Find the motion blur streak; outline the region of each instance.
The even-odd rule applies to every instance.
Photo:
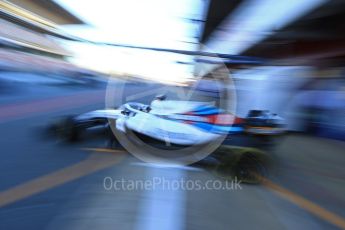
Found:
[[[123,153],[123,151],[111,149],[103,148],[82,148],[82,150],[89,151],[101,152],[108,153]]]
[[[327,221],[340,228],[345,229],[345,219],[342,217],[329,211],[310,201],[284,188],[274,183],[268,179],[264,178],[263,179],[263,184],[268,188],[283,198],[288,200],[306,210],[310,212],[316,216]]]
[[[345,0],[96,0],[0,0],[0,230],[24,229],[73,230],[96,229],[146,230],[165,229],[183,230],[274,229],[300,230],[345,229]],[[160,186],[151,189],[139,184],[148,185],[156,178],[164,178],[170,186],[177,180],[204,185],[208,182],[221,189],[165,189]],[[241,189],[222,189],[222,185],[235,179],[241,182]],[[105,178],[111,178],[113,183],[105,183]],[[117,187],[124,181],[126,186]]]
[[[77,179],[87,175],[93,173],[111,166],[121,161],[125,154],[121,151],[118,155],[102,154],[93,154],[86,159],[74,165],[70,166],[49,174],[32,180],[5,191],[0,192],[0,207],[4,206],[25,198],[36,194],[60,185]]]
[[[101,102],[104,98],[104,91],[94,92],[80,93],[75,95],[63,96],[55,98],[48,99],[8,105],[4,105],[0,106],[0,123],[9,121],[15,119],[23,118],[36,115],[42,113],[55,111],[63,109],[73,108]]]

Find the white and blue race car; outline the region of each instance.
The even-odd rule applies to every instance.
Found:
[[[150,105],[134,102],[130,102],[123,105],[116,109],[108,109],[91,111],[86,113],[75,116],[70,116],[60,120],[51,126],[50,128],[65,139],[71,141],[75,141],[81,138],[84,132],[97,127],[111,128],[116,131],[125,133],[129,130],[165,142],[169,139],[170,144],[185,145],[193,145],[206,143],[232,132],[242,132],[243,128],[241,123],[242,119],[240,119],[231,114],[226,113],[212,105],[203,102],[162,100],[156,98]],[[114,121],[111,127],[110,121]]]
[[[135,102],[131,102],[124,104],[116,109],[108,109],[92,111],[74,116],[70,116],[62,119],[50,126],[50,130],[65,140],[72,141],[76,141],[82,139],[87,132],[92,130],[99,129],[104,130],[113,142],[110,146],[114,148],[121,146],[117,138],[121,135],[129,139],[134,135],[145,140],[145,143],[152,143],[169,148],[204,145],[223,138],[224,142],[215,152],[216,159],[222,162],[228,162],[227,165],[233,165],[230,167],[236,171],[235,175],[243,179],[254,178],[249,176],[248,170],[253,171],[262,172],[263,159],[265,154],[256,149],[250,148],[241,148],[240,152],[236,147],[238,154],[232,154],[229,161],[229,155],[225,152],[233,152],[234,146],[248,146],[239,144],[232,143],[236,136],[246,135],[248,131],[248,127],[259,127],[260,133],[263,126],[267,126],[266,135],[269,129],[275,130],[271,135],[276,135],[276,128],[282,123],[274,120],[274,116],[260,118],[257,113],[250,113],[247,118],[239,118],[232,114],[226,112],[208,103],[192,101],[181,101],[165,100],[165,97],[161,96],[153,100],[150,105]]]

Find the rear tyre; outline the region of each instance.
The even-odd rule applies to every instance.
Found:
[[[262,156],[254,152],[245,152],[241,157],[234,168],[234,172],[237,179],[247,183],[258,183],[262,182],[263,179],[268,176],[268,163],[266,159]]]

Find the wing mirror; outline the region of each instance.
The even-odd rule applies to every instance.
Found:
[[[158,95],[153,99],[156,100],[160,100],[161,101],[166,100],[166,95],[164,94],[160,94],[162,95]]]

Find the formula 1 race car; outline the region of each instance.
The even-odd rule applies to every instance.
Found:
[[[194,145],[209,142],[223,135],[244,133],[274,135],[284,133],[284,120],[275,114],[271,114],[266,110],[251,110],[246,118],[241,118],[225,112],[218,108],[209,104],[202,102],[165,100],[165,96],[157,96],[150,105],[134,102],[130,102],[123,105],[116,109],[108,109],[91,111],[80,115],[72,116],[68,116],[52,124],[49,129],[64,139],[70,141],[76,141],[82,138],[83,134],[90,130],[100,128],[110,129],[109,119],[114,121],[116,131],[125,133],[126,131],[131,130],[142,135],[150,137],[157,140],[166,142],[168,138],[170,143],[180,145]]]
[[[178,145],[195,145],[209,142],[217,138],[230,132],[242,132],[242,120],[215,107],[206,103],[191,101],[165,101],[161,97],[157,97],[150,105],[134,102],[130,102],[123,105],[116,109],[97,110],[74,116],[69,116],[62,119],[50,126],[50,130],[54,132],[64,139],[70,141],[76,141],[82,138],[83,134],[90,130],[97,128],[111,128],[109,120],[115,121],[112,128],[119,132],[125,133],[130,130],[157,140]]]
[[[120,143],[117,141],[117,137],[112,133],[117,132],[130,139],[133,133],[140,138],[145,139],[145,143],[153,143],[171,149],[177,146],[182,147],[196,145],[201,145],[212,142],[222,137],[230,135],[232,137],[245,134],[246,128],[250,124],[253,128],[260,120],[259,116],[249,116],[244,119],[228,113],[212,105],[203,102],[189,101],[179,101],[165,100],[165,96],[159,96],[154,99],[150,105],[134,102],[130,102],[123,105],[116,109],[97,110],[74,116],[66,117],[53,124],[49,127],[50,132],[56,134],[63,139],[69,141],[76,141],[82,139],[87,132],[96,129],[104,130],[114,143],[111,147],[118,147]],[[231,168],[235,171],[234,175],[247,181],[253,181],[253,177],[248,171],[250,167],[251,173],[255,168],[256,174],[263,172],[267,161],[264,153],[259,150],[251,148],[234,148],[229,147],[229,138],[224,138],[224,142],[213,155],[221,166],[224,162],[230,162]],[[264,121],[259,124],[261,128],[265,125],[268,127],[276,127],[276,120],[272,117],[263,117]],[[234,154],[234,149],[236,149],[237,154]],[[272,132],[273,136],[277,132]],[[232,153],[227,155],[225,152]]]

